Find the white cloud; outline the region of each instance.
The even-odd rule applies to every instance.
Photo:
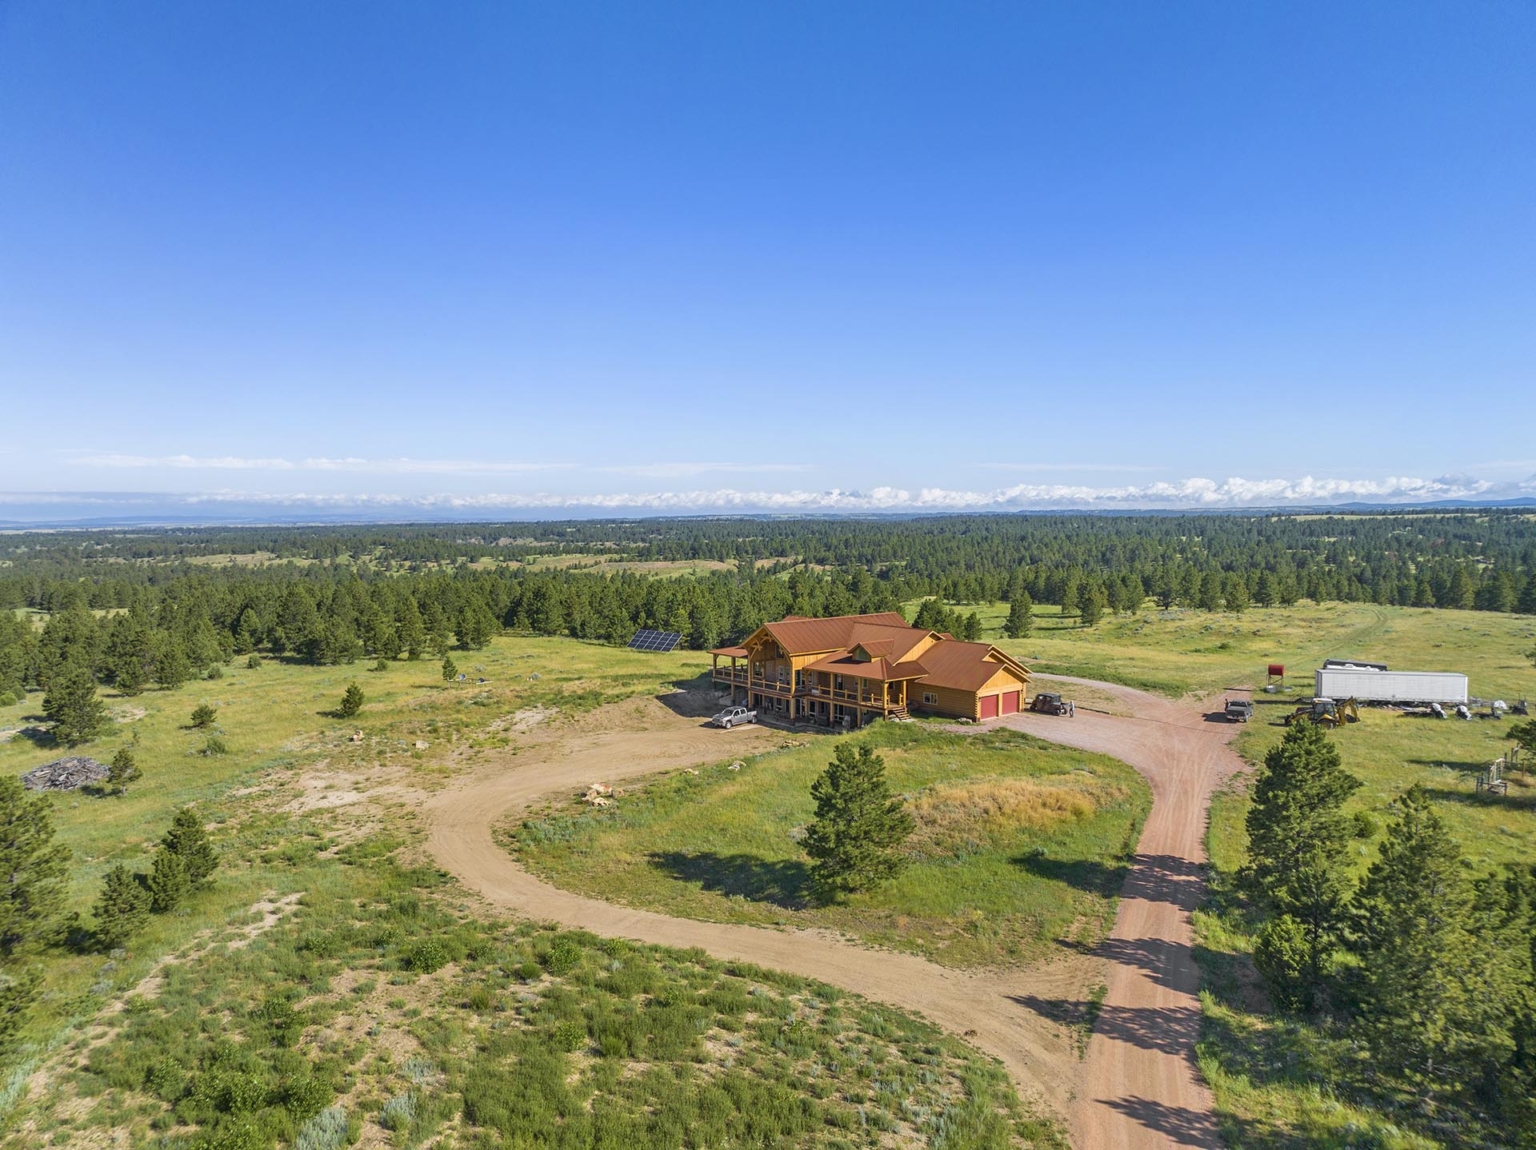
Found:
[[[980,491],[937,487],[909,488],[878,486],[863,490],[745,490],[727,487],[629,493],[578,494],[538,492],[422,495],[301,493],[276,495],[229,491],[174,497],[191,505],[242,502],[323,509],[363,508],[452,513],[511,511],[637,514],[687,514],[717,512],[821,513],[976,512],[1066,509],[1204,509],[1253,507],[1318,506],[1359,501],[1384,504],[1536,496],[1535,476],[1520,483],[1497,483],[1463,477],[1359,479],[1250,479],[1234,477],[1220,481],[1197,477],[1177,481],[1105,487],[1062,484],[1022,484]]]

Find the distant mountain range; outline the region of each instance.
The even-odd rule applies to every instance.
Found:
[[[188,497],[128,493],[20,495],[0,496],[0,530],[69,530],[274,525],[343,525],[347,524],[534,521],[563,519],[720,518],[765,519],[834,518],[906,518],[983,514],[1051,516],[1280,515],[1536,508],[1536,496],[1484,499],[1448,499],[1413,502],[1355,502],[1310,505],[1165,507],[1161,508],[1079,507],[937,511],[908,510],[843,512],[721,510],[686,513],[618,511],[614,509],[561,507],[541,514],[526,508],[507,508],[502,515],[487,506],[466,507],[337,503],[328,508],[261,501],[222,501],[207,503]]]

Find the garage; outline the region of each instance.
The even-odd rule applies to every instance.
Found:
[[[1020,708],[1020,693],[1017,691],[1003,692],[1000,697],[1001,703],[1001,714],[1005,715],[1017,713]]]
[[[999,696],[994,694],[979,697],[980,717],[983,720],[999,717]]]

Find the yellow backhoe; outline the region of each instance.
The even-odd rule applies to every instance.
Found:
[[[1313,699],[1310,703],[1297,708],[1293,713],[1285,718],[1284,723],[1288,726],[1297,721],[1307,720],[1331,729],[1346,723],[1359,722],[1359,708],[1356,700],[1352,698],[1340,703],[1330,698],[1319,697]]]

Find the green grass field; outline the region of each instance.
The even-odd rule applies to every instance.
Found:
[[[919,821],[905,872],[883,887],[832,906],[817,906],[811,896],[808,864],[796,841],[815,813],[809,786],[831,758],[835,739],[815,736],[804,746],[747,758],[738,771],[728,764],[658,780],[598,811],[570,801],[509,827],[503,838],[527,866],[565,888],[679,915],[728,922],[824,927],[851,933],[871,944],[913,951],[952,966],[1002,963],[1039,958],[1058,940],[1089,946],[1108,930],[1132,845],[1150,801],[1146,785],[1129,767],[1102,756],[1062,749],[1005,728],[973,736],[952,734],[916,725],[886,724],[851,738],[879,749],[894,792],[905,794]]]
[[[1468,674],[1473,696],[1536,699],[1536,673],[1523,653],[1536,647],[1536,617],[1467,611],[1444,611],[1336,603],[1250,610],[1241,614],[1212,613],[1191,609],[1157,610],[1149,607],[1136,615],[1109,615],[1089,629],[1052,607],[1037,607],[1035,632],[1019,641],[1001,637],[1007,604],[958,607],[981,614],[984,636],[1041,673],[1068,674],[1111,681],[1171,695],[1218,693],[1232,686],[1264,686],[1267,664],[1280,663],[1287,667],[1286,685],[1294,694],[1311,695],[1313,671],[1328,657],[1351,657],[1382,661],[1401,669],[1461,671]]]

